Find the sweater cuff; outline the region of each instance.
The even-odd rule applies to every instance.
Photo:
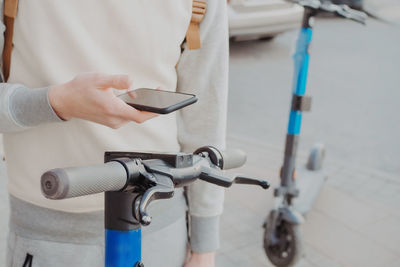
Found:
[[[48,96],[49,87],[36,89],[30,89],[23,86],[18,86],[10,97],[10,112],[14,120],[20,125],[26,127],[31,127],[39,125],[44,123],[59,122],[63,121],[55,112],[51,106],[49,101]]]
[[[196,253],[205,253],[215,251],[220,248],[219,227],[220,216],[206,217],[198,217],[192,215],[190,218],[190,242],[191,250]]]

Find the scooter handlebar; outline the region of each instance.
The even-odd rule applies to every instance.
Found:
[[[346,5],[340,5],[334,4],[329,1],[313,0],[286,0],[286,1],[298,4],[304,7],[310,8],[316,11],[323,11],[333,13],[344,18],[348,19],[364,24],[366,23],[367,15],[366,13],[353,9]]]
[[[336,11],[336,14],[342,17],[358,22],[362,24],[365,24],[368,17],[367,14],[361,11],[356,10],[352,9],[345,5],[340,5]]]
[[[125,187],[128,177],[127,173],[124,167],[120,162],[112,161],[107,163],[99,165],[83,166],[79,167],[61,168],[51,170],[44,173],[41,178],[41,187],[43,195],[47,198],[52,199],[63,199],[98,193],[109,191],[118,191]]]
[[[122,159],[108,162],[104,164],[65,168],[59,168],[48,171],[43,174],[41,178],[41,187],[42,193],[46,198],[53,199],[63,199],[111,191],[119,191],[130,185],[135,185],[137,182],[136,178],[141,177],[147,179],[151,182],[155,183],[155,177],[144,175],[148,171],[160,174],[165,172],[170,174],[173,170],[174,176],[175,186],[181,183],[189,183],[199,177],[210,182],[224,186],[229,186],[236,181],[219,174],[215,173],[216,169],[211,168],[203,170],[215,170],[211,173],[199,173],[199,167],[194,165],[186,168],[167,168],[162,164],[156,163],[154,166],[154,161],[150,161],[145,164],[147,167],[133,159],[124,160]],[[205,147],[203,152],[208,152],[218,163],[204,159],[207,164],[214,164],[226,170],[242,166],[246,161],[246,154],[240,150],[217,151],[214,147]],[[247,180],[241,183],[249,183]]]

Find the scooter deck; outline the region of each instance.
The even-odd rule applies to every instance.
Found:
[[[297,175],[296,183],[300,193],[298,197],[293,200],[293,205],[294,209],[303,215],[310,211],[320,192],[324,184],[328,177],[326,173],[323,169],[312,171],[308,170],[305,166],[300,166],[296,169]]]

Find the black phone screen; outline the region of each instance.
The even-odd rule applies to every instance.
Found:
[[[163,114],[169,113],[176,110],[184,107],[191,104],[195,103],[197,99],[195,95],[166,91],[153,89],[143,88],[133,90],[126,93],[118,96],[120,98],[128,104],[132,106],[137,109],[152,112]]]

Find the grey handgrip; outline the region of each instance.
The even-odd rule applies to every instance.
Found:
[[[104,164],[87,166],[66,168],[60,169],[55,169],[48,171],[41,176],[41,185],[42,193],[46,198],[53,199],[62,199],[110,191],[117,191],[123,188],[127,181],[127,172],[121,163],[112,161]]]
[[[231,150],[221,151],[221,153],[223,160],[223,169],[225,170],[240,167],[244,165],[247,159],[246,153],[243,151],[238,149],[235,149]]]

